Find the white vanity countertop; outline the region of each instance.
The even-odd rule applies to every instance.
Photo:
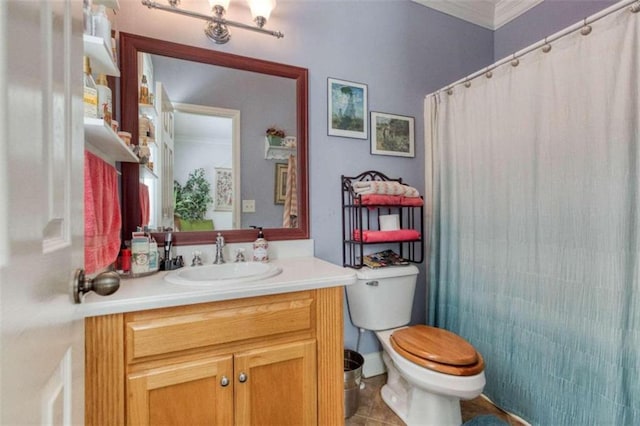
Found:
[[[271,260],[271,263],[281,267],[282,271],[279,275],[263,280],[246,282],[238,284],[206,287],[197,287],[172,284],[165,281],[164,277],[168,272],[162,271],[147,277],[131,279],[122,279],[119,290],[110,296],[100,296],[92,292],[86,294],[77,311],[81,317],[87,317],[143,310],[225,300],[307,290],[355,284],[356,278],[355,270],[338,266],[314,257],[295,257]]]

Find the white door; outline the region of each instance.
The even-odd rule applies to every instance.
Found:
[[[0,221],[1,387],[0,425],[52,424],[82,424],[84,383],[83,322],[75,316],[76,307],[70,297],[69,285],[73,269],[83,266],[83,170],[82,77],[82,2],[75,0],[1,0],[0,5]]]

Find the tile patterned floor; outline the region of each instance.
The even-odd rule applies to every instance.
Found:
[[[386,380],[386,374],[363,379],[366,388],[360,390],[360,403],[357,412],[351,417],[345,420],[345,426],[380,426],[395,425],[400,426],[405,425],[400,419],[382,400],[380,393],[380,389]],[[522,426],[523,424],[500,409],[492,404],[483,397],[479,397],[469,401],[461,401],[462,418],[464,422],[480,415],[492,414],[498,417],[513,426]]]

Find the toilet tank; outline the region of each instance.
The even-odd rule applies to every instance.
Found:
[[[419,271],[417,267],[413,265],[393,266],[376,269],[362,268],[356,272],[357,278],[356,283],[346,287],[348,307],[352,323],[357,327],[369,330],[383,330],[397,327],[408,324],[410,321],[417,275]]]

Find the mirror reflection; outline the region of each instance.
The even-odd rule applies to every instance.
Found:
[[[173,179],[174,203],[174,229],[181,231],[189,231],[223,229],[232,229],[241,227],[240,217],[239,186],[241,171],[239,159],[239,139],[234,134],[234,127],[240,112],[189,104],[174,104],[174,175]]]
[[[305,69],[212,51],[123,33],[121,37],[122,59],[122,128],[139,127],[139,145],[147,144],[152,152],[149,162],[137,174],[126,165],[123,169],[123,215],[125,232],[146,222],[151,229],[173,228],[182,231],[184,244],[211,240],[206,231],[224,231],[228,241],[254,241],[256,232],[246,230],[252,225],[264,227],[267,235],[272,239],[308,238],[307,191],[307,73]],[[136,180],[142,184],[136,195]]]
[[[179,231],[193,231],[244,228],[254,225],[270,228],[283,227],[287,192],[296,201],[295,188],[287,188],[287,172],[291,155],[296,156],[296,85],[294,80],[280,77],[204,64],[140,52],[138,58],[140,81],[146,80],[157,114],[141,109],[141,124],[147,120],[161,132],[156,132],[155,145],[159,147],[154,166],[162,169],[169,161],[162,154],[165,143],[169,151],[173,150],[173,182],[158,183],[152,176],[143,181],[150,189],[150,209],[148,225],[151,229],[170,226]],[[173,194],[155,188],[169,183],[173,184]],[[161,131],[173,124],[173,132]],[[161,173],[159,180],[171,177]],[[168,205],[163,214],[162,204]]]

